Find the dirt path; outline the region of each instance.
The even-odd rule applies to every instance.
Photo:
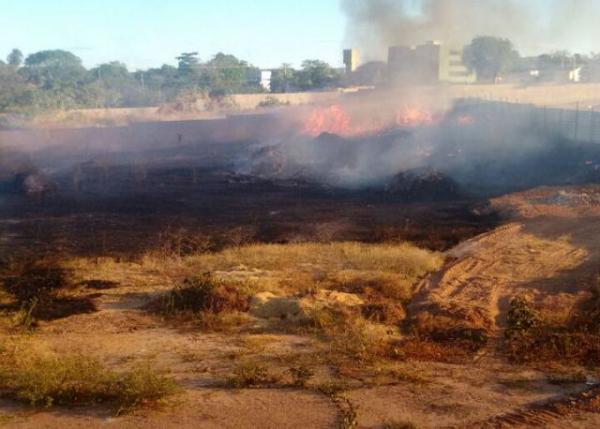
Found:
[[[412,308],[413,312],[425,309],[451,316],[465,318],[469,321],[482,324],[491,331],[502,328],[510,301],[515,296],[524,295],[548,305],[559,305],[571,302],[588,289],[599,268],[600,258],[600,188],[586,187],[574,189],[545,188],[500,198],[492,204],[511,218],[511,223],[461,244],[449,252],[452,261],[439,273],[428,278],[419,285],[417,298]]]

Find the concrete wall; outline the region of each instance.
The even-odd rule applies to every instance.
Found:
[[[525,86],[506,84],[508,85],[457,85],[449,86],[448,90],[452,98],[478,98],[486,100],[504,101],[514,103],[528,103],[540,106],[552,106],[569,108],[575,108],[578,102],[582,108],[596,107],[600,106],[600,84],[574,84],[552,85],[537,85]]]

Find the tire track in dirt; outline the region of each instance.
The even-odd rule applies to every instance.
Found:
[[[600,259],[600,209],[596,209],[591,213],[588,207],[560,207],[558,213],[553,207],[532,202],[530,193],[511,195],[508,201],[502,198],[494,202],[495,207],[506,212],[510,206],[511,222],[490,232],[460,244],[447,253],[450,259],[446,267],[421,282],[417,287],[415,298],[408,310],[414,315],[421,311],[427,311],[482,325],[489,331],[497,333],[504,325],[508,304],[513,297],[523,294],[539,299],[557,291],[556,277],[573,272],[573,284],[577,284],[577,271],[584,263]],[[526,207],[521,212],[518,203]],[[546,194],[557,191],[545,189]]]
[[[467,426],[454,426],[446,429],[493,429],[527,427],[544,427],[553,422],[559,421],[581,412],[587,412],[600,413],[600,386],[596,385],[582,392],[565,396],[540,403],[535,403],[507,413],[491,417],[490,419],[476,423],[471,423]]]

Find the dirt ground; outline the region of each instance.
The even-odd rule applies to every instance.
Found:
[[[510,223],[461,244],[448,252],[453,261],[441,272],[427,279],[419,285],[419,297],[413,304],[415,308],[434,307],[446,312],[472,312],[484,316],[491,328],[503,328],[510,297],[525,295],[546,307],[560,308],[571,304],[591,287],[598,273],[600,262],[600,243],[598,239],[600,232],[600,193],[596,186],[573,188],[543,188],[502,197],[493,201],[493,206],[510,217]]]
[[[406,361],[390,362],[391,368],[344,374],[344,387],[335,395],[324,394],[317,386],[342,379],[325,366],[317,368],[314,378],[303,388],[269,386],[250,389],[230,389],[222,385],[235,363],[248,358],[268,362],[273,371],[284,373],[290,366],[319,351],[322,345],[312,337],[290,332],[266,331],[259,326],[225,333],[203,331],[165,323],[143,309],[146,304],[173,286],[174,279],[135,262],[116,262],[112,269],[97,259],[80,262],[75,273],[83,279],[110,282],[111,288],[78,292],[94,301],[99,311],[42,323],[29,340],[58,352],[92,355],[116,367],[124,366],[133,361],[148,361],[173,376],[184,389],[161,409],[144,409],[119,417],[104,409],[88,407],[36,410],[9,402],[0,402],[0,425],[7,428],[98,428],[102,427],[195,428],[318,428],[343,427],[341,417],[351,410],[358,428],[381,428],[394,422],[410,422],[422,428],[462,427],[507,427],[592,428],[600,426],[598,391],[593,391],[589,397],[581,393],[593,388],[594,374],[589,373],[590,384],[555,385],[549,382],[545,371],[509,364],[500,356],[492,355],[459,365]],[[477,313],[487,320],[491,330],[502,330],[510,297],[523,293],[548,306],[563,307],[584,293],[598,273],[600,258],[600,186],[537,189],[496,199],[492,205],[505,214],[506,223],[492,231],[471,239],[448,251],[449,264],[421,282],[410,312],[425,308],[453,314]]]

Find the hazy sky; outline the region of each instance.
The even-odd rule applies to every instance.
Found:
[[[337,0],[80,0],[0,0],[0,57],[5,57],[12,48],[18,47],[26,54],[44,49],[66,48],[81,57],[87,67],[111,60],[121,60],[134,69],[176,62],[174,58],[182,51],[198,51],[202,59],[207,59],[218,51],[231,53],[261,67],[273,67],[285,62],[299,64],[303,59],[320,58],[337,65],[341,64],[345,22]]]
[[[182,51],[198,51],[202,60],[206,60],[219,51],[233,54],[263,68],[274,67],[286,62],[298,65],[304,59],[320,58],[336,66],[341,65],[341,50],[345,47],[346,21],[338,0],[61,0],[0,0],[0,57],[5,57],[12,48],[17,47],[27,54],[40,50],[62,48],[73,52],[84,60],[84,64],[89,67],[112,60],[124,61],[131,69],[157,67],[165,63],[175,64],[175,57]],[[574,34],[570,41],[568,37],[561,39],[565,48],[587,52],[595,42],[585,41],[580,34]],[[524,4],[541,6],[535,20],[544,18],[544,9],[558,0],[523,0]],[[559,46],[541,45],[537,39],[536,44],[531,46],[521,43],[521,52],[530,53],[554,49]]]

